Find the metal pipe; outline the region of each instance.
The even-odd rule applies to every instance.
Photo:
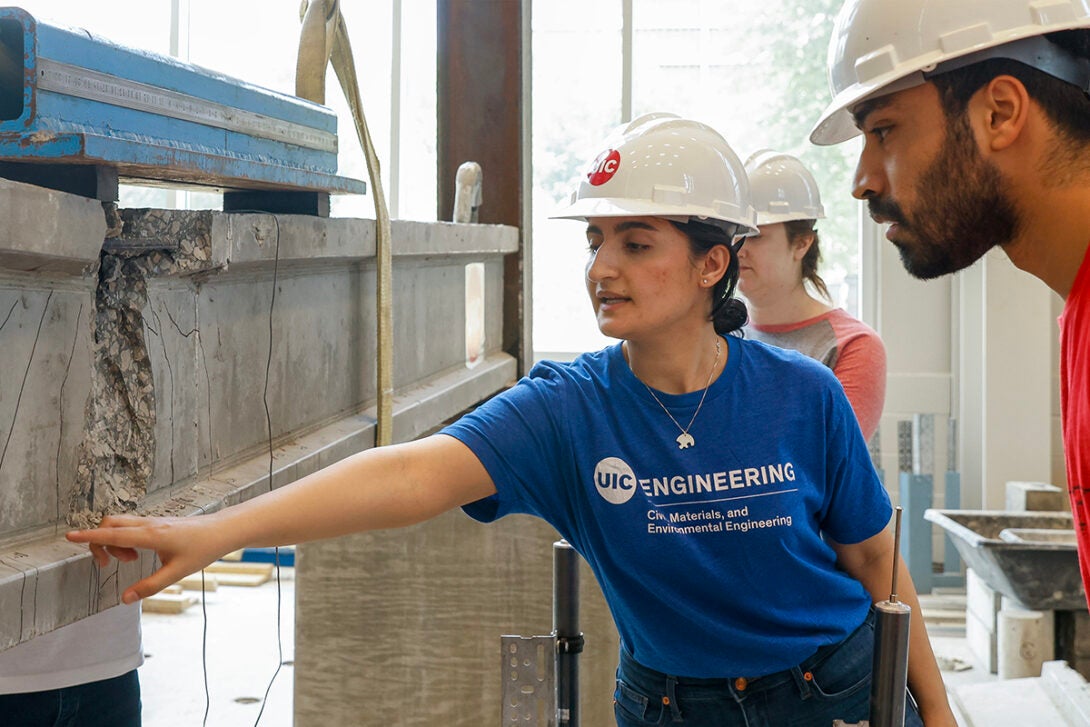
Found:
[[[911,617],[911,608],[898,600],[896,591],[899,560],[899,546],[902,509],[898,507],[896,511],[895,538],[891,592],[889,600],[875,604],[876,613],[869,727],[904,727],[907,686],[908,654]]]
[[[875,643],[870,712],[870,727],[904,727],[907,681],[908,648],[911,614],[911,608],[904,603],[885,601],[876,604]]]
[[[579,727],[578,655],[583,649],[583,636],[579,629],[579,586],[578,555],[566,540],[560,540],[553,544],[554,566],[553,630],[556,640],[556,656],[557,724],[569,727]]]

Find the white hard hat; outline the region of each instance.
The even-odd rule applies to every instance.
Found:
[[[813,176],[800,160],[788,154],[769,150],[761,150],[751,155],[744,164],[750,184],[751,198],[757,214],[757,225],[765,225],[790,221],[820,219],[825,217],[817,183]]]
[[[755,212],[750,202],[749,188],[743,164],[722,136],[709,126],[671,114],[656,113],[642,116],[615,130],[605,141],[573,193],[569,205],[550,217],[557,219],[587,219],[592,217],[653,216],[685,221],[692,219],[731,228],[739,235],[756,234]]]
[[[828,71],[833,100],[811,132],[810,141],[820,145],[840,143],[859,134],[848,111],[858,102],[924,83],[924,73],[945,70],[991,58],[1011,58],[1088,89],[1090,67],[1040,36],[1062,30],[1090,27],[1090,0],[882,0],[847,0],[837,16],[828,52]]]

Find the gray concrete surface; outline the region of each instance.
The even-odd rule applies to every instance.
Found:
[[[24,184],[0,183],[0,361],[0,650],[115,604],[123,587],[154,566],[146,559],[101,573],[92,568],[85,549],[67,545],[62,534],[73,523],[93,522],[100,513],[124,510],[180,514],[209,511],[284,483],[373,443],[375,379],[374,221],[203,211],[113,210],[93,201]],[[503,256],[518,248],[517,230],[502,227],[394,222],[395,430],[402,439],[416,437],[514,380],[514,361],[501,352]],[[472,370],[465,365],[465,265],[472,262],[485,267],[487,358]],[[270,430],[265,411],[266,390],[274,458],[272,483],[269,479]]]

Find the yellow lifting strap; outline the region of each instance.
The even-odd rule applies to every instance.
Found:
[[[375,446],[383,446],[392,443],[393,383],[391,226],[380,175],[380,164],[365,120],[349,38],[338,0],[302,0],[300,11],[302,23],[296,74],[296,96],[321,104],[325,103],[326,68],[331,63],[351,110],[359,140],[365,154],[377,220],[376,251],[377,275],[377,424]]]

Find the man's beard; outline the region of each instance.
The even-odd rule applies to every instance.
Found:
[[[951,124],[939,153],[920,178],[917,187],[917,200],[911,221],[893,199],[874,197],[868,200],[870,214],[900,224],[897,245],[905,268],[911,275],[921,279],[931,279],[966,268],[996,245],[1002,246],[1011,242],[1019,232],[1020,222],[1015,208],[1005,193],[1001,176],[997,168],[980,156],[967,118],[963,115]]]

